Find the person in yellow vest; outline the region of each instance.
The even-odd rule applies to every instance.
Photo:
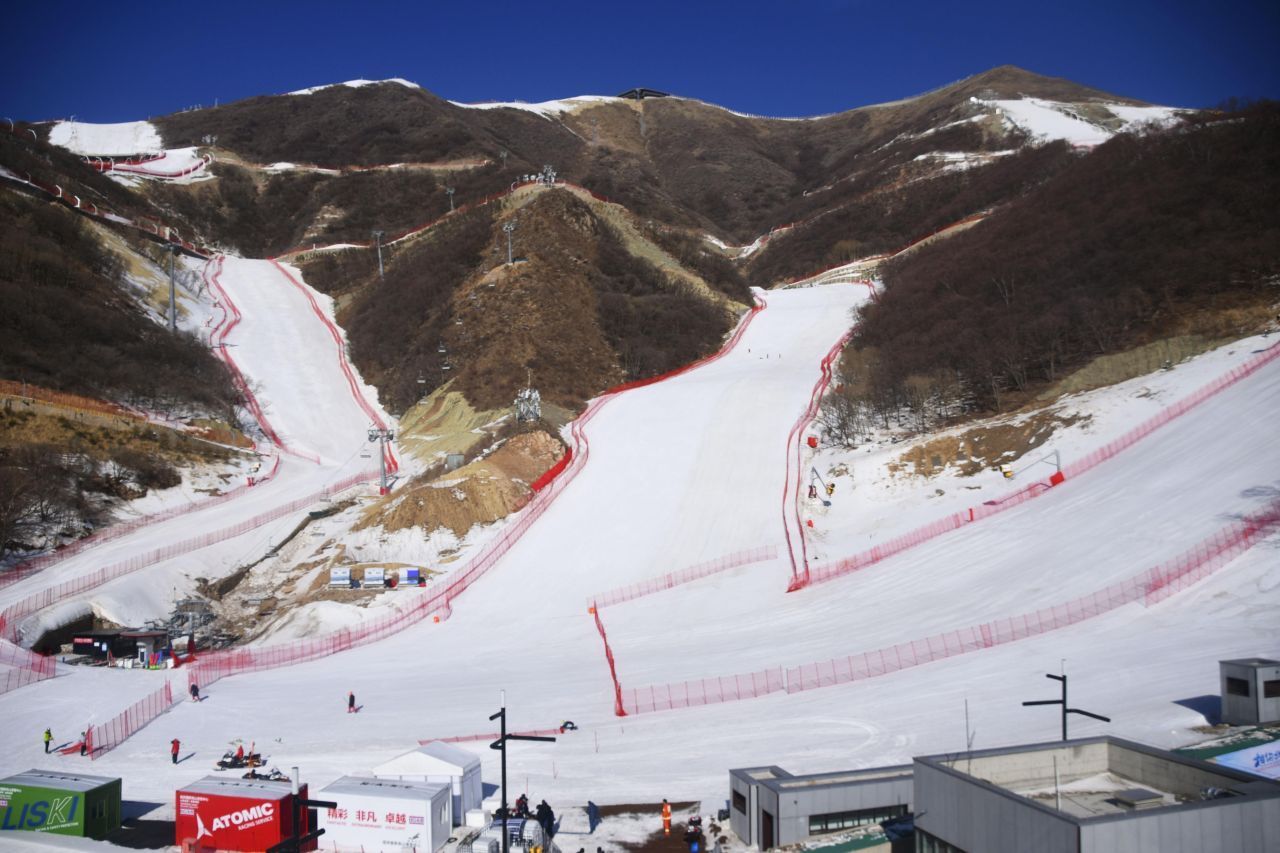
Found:
[[[664,833],[665,837],[670,835],[671,823],[671,807],[668,801],[664,797],[662,805],[662,816]]]
[[[51,729],[47,728],[43,734],[44,751],[48,755],[53,735],[52,737]]]

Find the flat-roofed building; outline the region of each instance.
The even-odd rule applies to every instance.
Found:
[[[915,758],[913,794],[917,853],[1122,853],[1244,853],[1280,850],[1280,783],[1118,738],[1096,738]]]
[[[911,809],[912,785],[912,765],[887,767],[796,776],[774,765],[730,770],[730,827],[743,842],[761,850],[802,841],[816,835],[884,821],[907,814]]]

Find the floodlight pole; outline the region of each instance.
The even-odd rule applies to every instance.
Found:
[[[516,220],[510,220],[502,226],[502,230],[506,233],[507,238],[508,258],[507,264],[509,265],[513,263],[512,248],[512,234],[516,227]]]
[[[169,276],[169,326],[171,332],[176,333],[176,308],[175,285],[175,269],[176,257],[179,251],[178,246],[170,244],[170,253]]]
[[[506,742],[510,740],[556,742],[555,737],[508,734],[506,728],[505,690],[501,692],[502,706],[499,711],[490,716],[489,720],[500,719],[500,738],[490,744],[490,748],[501,752],[501,801],[502,823],[502,853],[509,853],[509,840],[507,828],[508,818],[507,784]]]
[[[374,237],[377,251],[379,274],[380,279],[384,278],[384,270],[381,249],[381,239],[385,236],[385,232],[381,230],[372,230],[372,236]]]
[[[1082,710],[1068,707],[1067,702],[1068,677],[1064,674],[1060,675],[1046,674],[1047,678],[1061,682],[1062,688],[1062,695],[1060,700],[1038,700],[1021,702],[1023,706],[1053,705],[1060,705],[1062,709],[1061,713],[1062,741],[1068,741],[1068,714],[1078,714],[1106,722],[1112,722],[1109,717]]]
[[[450,210],[451,213],[454,212],[454,199],[455,187],[451,186],[446,186],[445,190],[449,198]]]
[[[303,809],[317,808],[336,809],[339,805],[333,801],[314,800],[300,796],[299,777],[299,768],[295,766],[292,770],[291,782],[293,827],[291,836],[268,848],[266,853],[298,853],[304,844],[320,837],[326,830],[322,828],[316,828],[304,833],[300,832],[301,816]]]

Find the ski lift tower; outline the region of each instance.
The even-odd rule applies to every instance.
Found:
[[[385,231],[379,230],[373,230],[372,235],[375,241],[377,253],[379,269],[379,275],[380,279],[384,278],[384,272],[382,256],[382,240],[385,236]]]
[[[512,235],[517,225],[517,220],[513,219],[502,225],[502,230],[506,233],[507,239],[507,253],[508,257],[507,264],[512,265]]]
[[[377,442],[379,446],[380,470],[380,495],[386,495],[389,491],[386,463],[387,454],[386,445],[394,439],[394,431],[388,428],[375,426],[368,429],[368,439],[370,443]]]
[[[535,388],[527,387],[518,392],[514,402],[518,422],[534,422],[540,419],[541,413],[541,404],[539,392]]]

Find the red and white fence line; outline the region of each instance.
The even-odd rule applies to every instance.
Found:
[[[1136,602],[1147,608],[1211,575],[1268,536],[1280,531],[1280,501],[1275,501],[1261,511],[1225,527],[1177,557],[1090,594],[1051,607],[853,655],[797,665],[691,680],[622,691],[624,715],[742,700],[780,692],[793,693],[862,680],[951,657],[1012,642],[1072,625]]]
[[[362,391],[358,380],[348,358],[345,338],[342,332],[323,309],[319,305],[312,290],[301,283],[283,266],[272,258],[271,263],[306,299],[315,315],[328,331],[336,346],[339,366],[346,380],[352,397],[377,429],[384,429],[388,426],[379,413],[368,401]],[[392,474],[399,470],[399,466],[390,443],[384,443],[384,460],[387,473]]]
[[[591,596],[587,601],[589,608],[599,609],[657,593],[734,568],[777,558],[778,550],[777,545],[768,545],[738,552],[659,576]]]
[[[1180,417],[1227,388],[1254,374],[1280,357],[1280,344],[1273,344],[1175,403],[1157,413],[1113,440],[1075,461],[1064,465],[1061,471],[1045,481],[1033,483],[1006,496],[961,510],[836,562],[812,568],[807,575],[809,583],[820,583],[858,571],[970,523],[990,517],[1041,495],[1064,481],[1081,475],[1136,444],[1161,427]]]
[[[109,720],[99,724],[90,725],[86,730],[86,750],[92,760],[96,760],[109,752],[170,708],[184,697],[180,692],[175,699],[171,681],[166,680],[160,688],[135,703]]]
[[[523,536],[585,467],[591,450],[584,430],[601,408],[623,391],[652,384],[695,369],[722,358],[738,344],[757,313],[764,307],[761,303],[749,311],[720,350],[694,363],[662,375],[622,384],[591,401],[584,411],[570,426],[571,443],[568,463],[551,483],[535,494],[529,503],[498,537],[489,543],[462,569],[420,591],[408,590],[417,598],[412,605],[390,609],[388,613],[351,628],[345,628],[320,637],[303,639],[271,646],[247,647],[203,654],[188,670],[189,681],[204,686],[228,675],[265,670],[314,660],[391,636],[404,628],[433,616],[437,622],[449,617],[452,601],[488,572]]]
[[[362,472],[327,486],[322,490],[294,500],[235,524],[163,546],[101,568],[89,574],[74,578],[26,597],[10,605],[0,612],[0,637],[15,643],[19,638],[19,623],[29,616],[47,607],[164,560],[195,551],[215,543],[240,536],[261,526],[289,515],[362,482],[368,482],[373,476],[367,472]]]

